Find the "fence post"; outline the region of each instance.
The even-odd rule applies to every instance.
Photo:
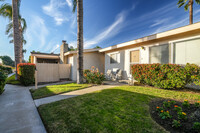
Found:
[[[37,80],[37,70],[35,70],[35,89],[38,89],[37,83],[38,85]]]

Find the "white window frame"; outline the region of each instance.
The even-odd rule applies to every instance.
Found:
[[[174,51],[175,53],[174,48],[175,43],[185,41],[196,39],[200,39],[200,35],[197,36],[189,37],[183,39],[179,39],[171,41],[169,41],[169,44],[171,44],[171,53],[172,51],[171,56],[171,64],[175,64],[174,59]]]
[[[152,47],[164,45],[168,44],[170,46],[171,45],[170,42],[161,42],[163,43],[159,43],[153,44],[148,46],[148,64],[150,64],[150,48]]]
[[[109,58],[109,63],[110,65],[115,64],[120,64],[120,58],[121,60],[120,56],[120,52],[118,50],[117,52],[113,52],[108,54]],[[111,55],[113,54],[117,54],[117,63],[111,63]]]

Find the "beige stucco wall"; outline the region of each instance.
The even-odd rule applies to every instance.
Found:
[[[105,58],[104,53],[94,52],[90,52],[88,53],[84,53],[83,58],[83,63],[84,61],[83,67],[84,65],[84,70],[87,69],[91,69],[92,66],[95,66],[95,68],[98,68],[100,72],[104,72],[105,60]],[[66,57],[68,57],[67,61],[68,59],[67,63],[72,65],[71,70],[71,78],[72,80],[76,80],[77,76],[77,54],[74,54]]]
[[[149,48],[153,46],[165,44],[169,43],[170,50],[169,57],[170,63],[173,63],[172,56],[173,56],[172,53],[173,48],[172,47],[173,43],[178,41],[185,40],[193,38],[197,38],[200,37],[200,33],[195,33],[197,34],[189,34],[182,36],[174,36],[170,38],[163,39],[158,41],[159,40],[151,41],[151,42],[138,45],[132,46],[127,47],[114,50],[106,52],[105,53],[105,73],[106,73],[108,69],[118,68],[123,70],[123,79],[127,79],[131,76],[130,73],[130,51],[135,50],[140,50],[140,63],[143,64],[148,64],[149,62]],[[110,64],[110,56],[108,55],[118,52],[120,53],[120,63],[116,64]],[[141,46],[144,46],[144,49],[141,48]]]

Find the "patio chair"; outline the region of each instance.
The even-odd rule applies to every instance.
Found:
[[[106,73],[106,78],[109,80],[111,80],[113,76],[113,74],[111,70],[109,68]]]
[[[115,78],[117,79],[115,80],[121,80],[122,78],[122,71],[123,70],[119,69],[116,74]]]

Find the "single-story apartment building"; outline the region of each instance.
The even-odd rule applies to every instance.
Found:
[[[123,70],[123,79],[127,79],[131,76],[130,73],[131,73],[130,66],[134,64],[149,64],[156,63],[167,64],[165,63],[179,64],[194,63],[200,65],[200,23],[194,23],[196,24],[189,25],[175,29],[160,33],[148,36],[142,38],[127,42],[108,47],[100,50],[98,51],[105,53],[105,73],[108,69],[119,68]]]
[[[194,63],[200,65],[200,22],[197,23],[178,28],[160,33],[159,33],[141,38],[131,41],[119,44],[101,49],[84,49],[84,69],[88,69],[92,66],[99,67],[100,71],[105,73],[109,70],[112,70],[116,68],[123,70],[123,79],[128,79],[131,75],[130,66],[134,64],[145,64],[160,63],[164,64],[166,63],[179,64]],[[61,61],[57,63],[71,64],[72,68],[71,79],[76,80],[77,58],[77,51],[68,51],[68,46],[64,41],[61,47],[61,51],[59,57]],[[34,59],[35,57],[31,57]]]

